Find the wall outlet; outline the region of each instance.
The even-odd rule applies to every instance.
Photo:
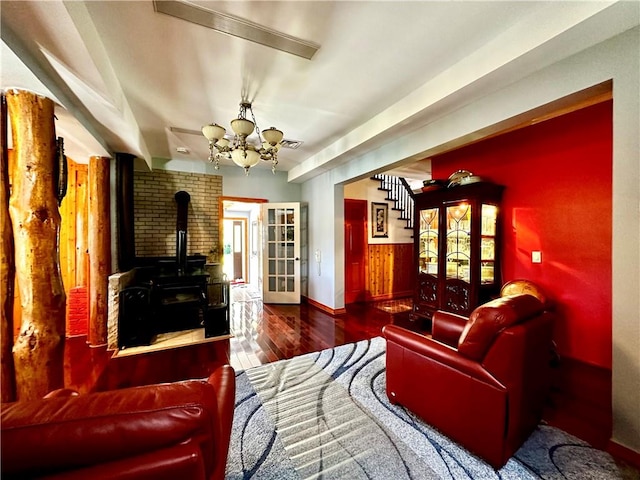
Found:
[[[531,255],[531,259],[532,263],[541,263],[541,252],[539,251],[532,251]]]

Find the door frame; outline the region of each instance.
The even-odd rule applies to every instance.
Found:
[[[262,205],[261,204],[262,214],[263,243],[265,251],[263,258],[263,301],[267,303],[288,304],[300,304],[302,296],[302,274],[303,254],[302,236],[303,231],[302,218],[304,206],[302,202],[270,202]],[[268,209],[279,210],[293,210],[294,223],[285,220],[286,232],[283,223],[274,218],[274,223],[269,223]],[[284,290],[276,286],[279,281],[283,279],[288,286],[288,280],[290,276],[288,262],[293,260],[293,277],[294,287],[291,291],[287,285]],[[285,245],[285,256],[276,253],[278,245]],[[289,226],[293,228],[293,242],[288,238]],[[288,254],[289,244],[293,244],[293,256]],[[282,261],[284,272],[279,269],[283,268],[277,265]],[[274,279],[274,287],[269,283],[270,279]],[[274,249],[270,257],[272,245]],[[284,230],[278,230],[279,226]]]
[[[244,283],[249,283],[250,269],[248,258],[249,253],[248,236],[249,235],[248,228],[248,218],[242,217],[229,216],[222,219],[222,223],[229,222],[233,223],[238,222],[241,224],[241,254],[242,258],[241,265],[242,279]],[[234,231],[233,242],[231,246],[231,254],[233,257],[235,253],[235,233]],[[228,278],[233,283],[237,278]],[[224,260],[224,251],[222,256]],[[223,272],[224,270],[224,261],[223,263]],[[233,269],[235,272],[235,264]],[[224,237],[223,238],[223,245],[224,243]],[[221,233],[224,235],[224,231]]]
[[[268,203],[268,200],[263,198],[242,197],[230,196],[220,196],[218,204],[218,225],[219,229],[218,246],[218,261],[222,266],[223,262],[224,252],[224,230],[225,208],[225,202],[232,202],[252,204],[259,204]],[[262,292],[262,283],[263,279],[258,275],[259,282],[258,289]],[[247,260],[245,263],[247,271],[245,276],[250,277],[249,271],[249,263]],[[248,234],[251,232],[247,231],[245,234],[245,240],[249,242]],[[258,229],[258,233],[261,237],[262,233],[261,224]],[[248,254],[249,245],[245,245],[246,254]],[[260,237],[258,244],[259,246],[262,240]]]

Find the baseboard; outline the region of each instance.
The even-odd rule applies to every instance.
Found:
[[[622,460],[636,469],[640,470],[640,453],[633,450],[617,443],[612,440],[610,440],[607,446],[606,451],[614,457]]]
[[[331,315],[341,315],[346,313],[346,309],[344,307],[339,309],[334,309],[307,297],[306,296],[306,300],[308,304],[322,311]]]
[[[301,300],[318,309],[322,311],[331,315],[341,315],[346,313],[346,308],[334,309],[318,302],[312,299],[303,296]],[[374,297],[369,296],[367,299],[368,302],[376,301],[380,301],[402,299],[412,296],[413,292],[402,292],[398,293],[381,295]]]
[[[67,334],[65,335],[65,339],[74,339],[80,337],[87,337],[87,333],[76,333],[72,334]]]

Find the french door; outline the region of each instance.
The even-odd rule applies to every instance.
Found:
[[[276,303],[299,304],[300,300],[300,203],[291,203],[268,203],[262,205],[263,231],[263,243],[264,247],[263,258],[263,303]]]

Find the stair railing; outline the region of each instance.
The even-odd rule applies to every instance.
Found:
[[[394,203],[391,210],[400,212],[398,218],[406,223],[404,229],[413,229],[414,219],[414,193],[405,179],[400,177],[382,174],[376,174],[370,178],[380,182],[379,190],[387,192],[386,200]]]

